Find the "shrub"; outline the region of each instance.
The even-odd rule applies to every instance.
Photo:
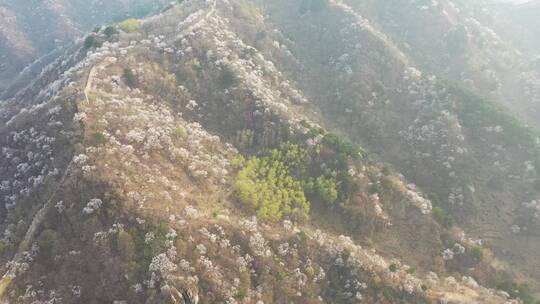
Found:
[[[166,244],[167,238],[166,236],[169,230],[166,224],[161,223],[157,224],[149,223],[144,226],[136,226],[129,228],[127,232],[131,235],[131,240],[134,242],[136,259],[142,261],[149,263],[154,256],[166,250]],[[151,232],[154,236],[152,240],[146,240],[146,235]]]
[[[482,260],[484,253],[482,248],[478,246],[474,246],[469,249],[472,257],[475,261],[479,262]]]
[[[187,135],[186,131],[182,126],[178,126],[176,129],[176,133],[178,137],[182,139],[186,137]]]
[[[307,151],[298,145],[288,142],[287,142],[280,145],[279,149],[272,150],[269,154],[270,157],[283,163],[286,165],[289,172],[293,171],[297,177],[305,174],[307,167],[306,159],[307,155]]]
[[[220,77],[221,83],[225,88],[228,88],[238,83],[238,78],[234,72],[230,67],[225,66],[222,69]]]
[[[137,86],[138,82],[138,80],[136,76],[131,69],[127,68],[125,68],[123,72],[123,77],[127,85],[132,88]]]
[[[88,145],[92,146],[96,146],[101,145],[107,143],[107,139],[102,133],[98,132],[93,132],[88,135],[87,140]]]
[[[306,184],[306,192],[308,192],[324,203],[329,205],[333,205],[337,201],[338,197],[337,183],[335,177],[327,178],[323,176],[319,176],[318,178],[312,180]]]
[[[131,18],[129,19],[128,19],[119,23],[119,28],[123,31],[127,33],[131,33],[136,32],[139,28],[139,21],[135,19]]]
[[[45,252],[50,252],[54,247],[54,245],[58,237],[56,232],[52,230],[48,229],[46,229],[40,234],[37,240],[37,242],[41,250]]]
[[[282,270],[278,272],[277,271],[277,276],[279,280],[282,280],[288,277],[289,275],[289,274],[286,270]]]
[[[339,195],[338,198],[340,201],[344,201],[351,195],[358,192],[360,189],[359,185],[354,181],[353,177],[348,174],[348,172],[342,171],[338,172],[338,173],[336,178],[338,187],[337,187]]]
[[[245,47],[243,50],[243,54],[246,56],[251,57],[255,56],[257,54],[257,50],[255,48],[251,47]]]
[[[301,126],[302,126],[310,131],[308,133],[309,138],[313,138],[318,136],[319,135],[324,135],[326,134],[325,130],[319,127],[314,127],[309,124],[306,120],[302,119],[300,122]]]
[[[434,206],[432,212],[433,216],[437,222],[445,228],[451,228],[454,224],[453,218],[442,208],[438,206]]]
[[[441,225],[445,228],[447,229],[451,228],[454,224],[454,219],[448,214],[446,210],[441,207],[441,202],[438,195],[435,193],[431,193],[428,195],[428,199],[432,202],[433,206],[432,214],[435,220]]]
[[[355,160],[359,159],[362,154],[363,156],[362,150],[356,145],[352,143],[345,140],[339,136],[334,134],[328,134],[323,137],[323,143],[334,150],[338,153],[342,153],[350,157]]]
[[[88,50],[88,49],[92,49],[101,47],[102,46],[102,42],[95,36],[93,35],[91,35],[87,37],[84,42],[84,48]]]
[[[118,32],[116,28],[112,26],[108,26],[104,31],[104,35],[108,38],[112,37],[114,35],[118,34]]]

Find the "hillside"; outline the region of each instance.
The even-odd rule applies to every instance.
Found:
[[[47,60],[48,55],[55,49],[71,43],[84,33],[90,31],[93,27],[116,20],[121,20],[131,16],[141,17],[150,13],[158,12],[167,5],[169,1],[130,0],[96,1],[60,0],[36,1],[0,0],[0,96],[11,83],[15,76],[31,63],[38,64]]]
[[[538,43],[538,37],[540,37],[540,25],[537,17],[540,10],[540,1],[528,1],[528,2],[515,6],[501,8],[497,11],[499,19],[499,28],[502,33],[525,53],[533,57],[533,58],[538,57],[538,49],[540,46]]]
[[[0,301],[7,303],[516,303],[535,303],[534,292],[540,290],[538,219],[539,164],[537,131],[521,121],[534,121],[534,110],[525,117],[522,106],[505,102],[503,91],[490,95],[481,84],[487,72],[471,57],[495,60],[514,50],[509,47],[461,50],[471,60],[463,67],[443,56],[454,50],[435,43],[444,32],[460,31],[447,23],[475,25],[471,9],[441,0],[438,6],[373,1],[231,0],[226,1],[194,0],[172,6],[156,16],[103,26],[52,55],[47,66],[14,81],[7,99],[0,104],[0,198],[0,227],[4,234],[0,244]],[[457,70],[479,78],[464,82]],[[389,21],[409,23],[409,33],[400,32],[404,27]],[[486,45],[501,43],[493,37],[484,37]],[[433,17],[445,11],[448,20]],[[509,60],[524,60],[517,52]],[[428,34],[423,22],[434,25]],[[479,37],[469,28],[471,41]],[[507,76],[507,65],[497,71]],[[513,85],[501,79],[501,87]]]

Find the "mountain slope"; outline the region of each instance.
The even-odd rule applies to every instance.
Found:
[[[343,3],[333,2],[319,10],[317,5],[304,8],[300,1],[278,1],[262,4],[249,1],[191,1],[134,24],[133,29],[108,35],[105,29],[89,35],[96,44],[76,44],[40,73],[33,83],[0,106],[2,151],[1,176],[3,241],[1,248],[4,276],[0,284],[0,296],[9,303],[60,301],[64,303],[105,303],[122,300],[131,303],[418,303],[512,303],[511,297],[530,296],[524,292],[508,294],[481,286],[499,287],[507,278],[535,282],[534,275],[499,251],[507,241],[538,243],[534,235],[510,236],[510,224],[517,219],[516,204],[497,201],[495,196],[526,200],[533,197],[536,174],[530,149],[534,136],[487,101],[421,73],[393,42]],[[454,225],[445,210],[454,214],[460,224],[479,237],[487,238],[492,230],[503,236],[489,243],[496,255]],[[503,178],[510,174],[518,176],[506,184],[511,190],[498,188],[497,180],[485,180],[490,176]],[[516,247],[508,249],[535,264],[534,257]],[[363,145],[370,154],[329,129]],[[378,161],[389,161],[404,177]],[[428,196],[407,181],[415,182],[432,195]],[[335,49],[321,49],[320,44],[335,45]],[[342,40],[340,34],[360,40]],[[501,223],[491,221],[495,215],[502,218]],[[485,110],[494,115],[482,119]]]
[[[165,1],[132,0],[126,1],[66,1],[62,0],[44,1],[24,1],[2,0],[0,4],[0,54],[0,95],[8,88],[15,76],[19,73],[28,65],[36,60],[43,60],[43,56],[47,55],[56,48],[63,46],[78,38],[84,32],[91,30],[94,26],[120,19],[124,19],[130,16],[143,16],[149,13],[158,11],[169,3]]]
[[[309,13],[300,18],[295,17],[301,2],[268,4],[271,20],[287,36],[282,38],[281,46],[295,57],[280,66],[299,82],[304,92],[318,104],[327,122],[376,154],[426,191],[437,195],[439,200],[453,213],[458,221],[489,243],[495,243],[501,254],[511,256],[516,262],[515,267],[520,267],[521,259],[539,249],[531,246],[530,238],[535,238],[536,220],[525,219],[529,203],[537,197],[535,167],[537,134],[491,100],[487,100],[457,85],[449,83],[427,73],[419,72],[412,59],[402,60],[402,55],[395,52],[395,45],[387,46],[388,39],[381,39],[378,31],[351,8],[338,1],[324,10]],[[511,233],[513,225],[527,226],[529,237],[517,238]],[[320,44],[337,46],[326,49],[315,47]],[[296,18],[299,22],[284,22]],[[288,5],[288,9],[280,10]]]

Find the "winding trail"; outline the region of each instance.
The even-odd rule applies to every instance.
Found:
[[[91,90],[93,84],[93,80],[95,76],[96,72],[96,66],[92,66],[88,75],[88,76],[84,90],[85,100],[86,104],[89,104],[89,99],[88,95],[90,90]]]
[[[181,31],[175,38],[175,39],[179,36],[184,36],[188,33],[194,31],[200,27],[202,26],[203,22],[207,20],[209,18],[214,14],[215,14],[217,5],[217,0],[214,0],[210,8],[207,13],[203,16],[202,16],[195,22],[190,25],[186,28]]]

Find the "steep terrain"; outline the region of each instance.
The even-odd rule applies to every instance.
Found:
[[[412,64],[421,70],[445,79],[455,81],[501,103],[516,113],[530,125],[538,127],[540,122],[539,101],[539,75],[534,63],[536,55],[532,56],[524,51],[517,39],[524,41],[536,41],[532,35],[526,38],[516,35],[529,28],[532,33],[536,28],[532,23],[523,26],[511,19],[517,16],[526,24],[527,15],[538,16],[540,8],[531,7],[528,11],[510,6],[505,8],[492,8],[494,1],[440,1],[428,3],[428,1],[410,1],[404,4],[400,1],[344,1],[344,5],[349,5],[358,15],[368,21],[409,57]],[[506,19],[505,15],[513,16]]]
[[[540,1],[532,0],[519,5],[497,4],[499,5],[489,5],[481,16],[504,37],[513,43],[517,48],[525,54],[533,58],[538,57],[540,44],[538,39],[540,36],[540,22],[538,19],[538,13],[540,10]]]
[[[421,54],[400,37],[376,11],[399,14],[430,11],[419,4],[386,6],[380,1],[213,1],[193,0],[172,7],[156,16],[102,28],[62,50],[31,82],[16,80],[14,86],[22,89],[0,105],[0,194],[1,262],[0,300],[9,303],[517,303],[534,303],[532,293],[522,282],[539,289],[537,253],[540,247],[538,234],[538,134],[492,99],[441,78],[437,69],[420,57],[435,60],[436,49]]]
[[[466,229],[485,241],[493,244],[496,251],[514,262],[515,268],[531,266],[523,260],[535,263],[534,252],[538,252],[538,240],[530,241],[536,238],[535,210],[537,193],[536,186],[537,133],[528,128],[505,109],[497,106],[495,100],[489,100],[465,89],[462,84],[453,84],[426,71],[419,70],[420,66],[407,50],[403,51],[381,31],[375,22],[371,22],[353,8],[342,2],[332,0],[326,7],[306,13],[295,23],[284,20],[293,20],[301,1],[296,3],[289,1],[267,5],[273,22],[284,34],[282,48],[288,49],[295,58],[282,66],[293,78],[298,80],[304,92],[319,105],[328,122],[370,150],[429,193],[433,193]],[[403,10],[405,6],[396,5],[386,7],[384,11]],[[336,45],[332,48],[319,48],[314,45]],[[425,7],[416,7],[420,14],[425,14]],[[396,17],[388,20],[403,20]],[[442,57],[439,62],[448,62]],[[281,9],[290,4],[287,10]]]
[[[115,20],[134,16],[138,17],[158,11],[167,5],[170,1],[139,0],[89,1],[57,0],[37,1],[0,0],[0,96],[9,85],[15,77],[28,65],[36,60],[39,62],[47,59],[46,55],[55,49],[70,43],[84,33],[90,30],[95,26]]]

